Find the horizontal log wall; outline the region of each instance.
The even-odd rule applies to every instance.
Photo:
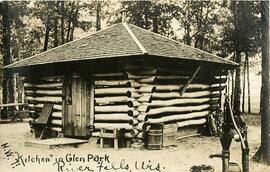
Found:
[[[61,76],[55,76],[53,77],[43,77],[33,80],[26,80],[24,84],[25,93],[28,106],[31,111],[39,116],[44,104],[46,103],[50,103],[54,104],[52,116],[51,120],[49,122],[48,126],[51,130],[59,132],[62,132],[62,97],[63,77]]]
[[[213,74],[213,76],[208,76],[204,73],[199,71],[192,81],[188,84],[191,77],[196,69],[184,70],[175,70],[152,66],[130,65],[126,65],[122,72],[110,73],[102,73],[94,74],[95,80],[95,131],[93,135],[99,136],[100,128],[110,129],[115,128],[126,128],[125,138],[138,138],[142,139],[151,124],[170,123],[176,123],[179,128],[190,125],[202,125],[206,123],[207,115],[218,107],[221,95],[221,91],[226,87],[226,72],[223,72],[221,76],[218,74]]]
[[[168,123],[173,123],[177,124],[179,128],[190,125],[201,125],[207,122],[207,115],[218,107],[220,100],[221,92],[226,86],[226,73],[216,74],[212,74],[212,77],[207,75],[203,72],[199,71],[192,81],[187,85],[196,68],[184,69],[180,67],[176,69],[167,68],[158,66],[127,65],[116,72],[110,72],[96,73],[91,76],[94,80],[94,95],[92,100],[94,101],[94,125],[95,129],[94,133],[98,136],[101,128],[109,129],[118,128],[122,128],[126,129],[125,137],[130,138],[137,138],[142,139],[151,124]],[[27,101],[31,110],[39,114],[45,102],[46,103],[54,103],[54,109],[50,126],[52,130],[58,131],[62,131],[62,94],[63,80],[61,76],[59,77],[54,77],[40,78],[34,81],[26,81],[24,85]],[[205,69],[202,66],[201,70]]]
[[[140,104],[136,99],[139,95],[136,91],[135,87],[137,83],[134,83],[133,80],[127,80],[125,76],[125,72],[120,72],[118,73],[98,73],[93,75],[94,79],[95,79],[94,83],[95,87],[94,92],[94,98],[95,102],[94,111],[95,116],[94,123],[95,130],[92,134],[92,136],[100,137],[100,129],[105,128],[103,129],[112,130],[116,128],[119,129],[125,129],[126,132],[125,135],[127,138],[132,137],[130,133],[133,129],[133,125],[134,125],[138,122],[132,118],[139,114],[136,109]]]
[[[145,99],[145,103],[138,100],[141,104],[138,108],[140,113],[137,118],[138,122],[143,122],[148,124],[165,123],[185,122],[186,125],[198,125],[206,122],[206,117],[214,108],[218,106],[222,90],[225,88],[226,76],[224,73],[220,76],[218,75],[208,76],[199,72],[189,84],[188,83],[195,69],[192,69],[185,71],[162,68],[149,67],[143,71],[141,66],[132,66],[127,73],[129,79],[134,79],[141,87],[139,88],[147,88],[152,91],[141,93],[141,99]],[[183,94],[181,94],[183,87],[185,90]],[[198,120],[195,123],[194,120]]]

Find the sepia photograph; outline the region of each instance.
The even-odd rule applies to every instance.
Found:
[[[88,0],[0,0],[0,172],[7,172],[270,172],[270,69],[269,46],[269,0],[263,0]]]

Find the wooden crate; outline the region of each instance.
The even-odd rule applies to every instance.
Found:
[[[167,124],[163,125],[163,146],[167,146],[176,145],[177,135],[177,124],[175,123],[171,124]]]
[[[201,129],[201,125],[194,125],[192,126],[187,126],[179,128],[177,132],[177,140],[182,139],[180,138],[185,138],[189,137],[196,136],[200,135],[199,130],[200,127]]]

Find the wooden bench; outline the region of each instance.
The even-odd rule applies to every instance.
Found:
[[[109,129],[101,128],[100,131],[100,148],[103,148],[104,146],[104,138],[109,138],[114,139],[114,149],[117,150],[118,150],[118,142],[119,138],[123,137],[122,136],[121,131],[121,129]]]
[[[39,117],[38,117],[36,121],[34,121],[30,122],[31,129],[32,128],[33,128],[35,133],[35,137],[41,139],[43,138],[47,129],[48,122],[53,110],[53,104],[44,104],[44,105],[41,112]]]
[[[22,109],[28,104],[24,103],[8,103],[6,104],[1,104],[0,106],[1,120],[2,118],[2,112],[3,114],[2,108],[13,108],[13,111],[11,111],[12,115],[11,120],[8,122],[13,122],[17,119],[19,119],[19,121],[23,121],[22,116],[21,118],[21,114],[29,113],[28,114],[31,112],[28,110],[18,110],[21,109]],[[17,106],[18,108],[17,110],[16,108]]]

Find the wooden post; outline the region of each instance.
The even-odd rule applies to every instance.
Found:
[[[100,130],[100,148],[103,149],[103,143],[104,145],[103,140],[104,142],[103,137],[104,129],[102,127]]]
[[[90,88],[91,86],[90,90],[91,88],[90,95],[90,119],[89,123],[90,125],[90,129],[93,129],[94,127],[94,83],[93,79],[91,79],[90,83],[91,81]]]
[[[113,131],[115,139],[114,137],[114,149],[117,150],[118,150],[118,138],[117,133],[118,135],[117,130],[118,129],[114,129]]]

